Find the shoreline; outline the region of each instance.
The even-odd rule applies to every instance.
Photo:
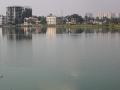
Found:
[[[56,27],[60,27],[69,28],[83,28],[84,30],[84,28],[97,29],[101,28],[114,29],[120,29],[120,25],[118,24],[119,25],[115,24],[103,25],[89,24],[78,24],[74,25],[56,25]]]
[[[50,25],[44,24],[41,24],[37,25],[26,25],[28,26],[22,25],[6,25],[0,26],[0,28],[4,28],[5,26],[5,28],[10,27],[50,27],[63,28],[82,28],[85,29],[83,28],[97,29],[101,28],[114,29],[120,29],[120,24],[105,24],[107,25],[103,24],[105,25],[93,24],[78,24],[70,25],[66,24],[60,25]]]

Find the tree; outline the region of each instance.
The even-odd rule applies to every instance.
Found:
[[[84,19],[85,23],[89,23],[87,24],[93,23],[94,19],[95,18],[91,17],[85,16]]]
[[[46,17],[43,16],[39,16],[38,19],[39,20],[41,24],[46,24],[47,22],[46,21]]]
[[[78,14],[75,14],[71,15],[71,17],[72,18],[76,19],[76,23],[82,23],[84,21],[81,15],[80,17]]]
[[[83,20],[82,16],[80,16],[77,14],[71,14],[73,15],[69,15],[65,17],[66,19],[66,21],[70,22],[83,23],[84,20]]]

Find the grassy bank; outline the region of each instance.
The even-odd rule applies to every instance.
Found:
[[[51,27],[65,28],[83,28],[96,29],[103,28],[112,29],[116,29],[120,30],[120,24],[106,24],[102,25],[96,24],[81,24],[69,25],[66,24],[62,25],[55,25]],[[3,27],[50,27],[45,24],[41,25],[42,24],[38,25],[32,25],[28,26],[20,25],[7,25]]]
[[[108,24],[104,25],[94,24],[95,25],[89,24],[77,24],[75,25],[59,25],[55,26],[58,27],[71,28],[88,28],[95,29],[102,28],[115,29],[120,29],[120,24],[115,25],[117,24]]]

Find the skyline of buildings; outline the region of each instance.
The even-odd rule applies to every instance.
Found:
[[[7,24],[7,25],[11,24],[15,25],[16,24],[21,24],[25,23],[27,25],[28,22],[29,24],[33,22],[36,23],[40,23],[40,21],[39,21],[37,16],[33,16],[32,13],[32,11],[33,13],[32,8],[28,7],[18,6],[10,6],[6,7],[6,16],[0,15],[0,25],[2,25]],[[96,14],[96,16],[92,15],[94,14],[89,12],[84,15],[85,18],[85,16],[88,17],[88,19],[87,18],[86,22],[91,23],[89,22],[94,22],[93,18],[94,20],[97,16],[99,19],[101,19],[105,17],[110,18],[108,19],[119,17],[120,19],[120,13],[106,12],[101,12],[103,11],[99,12]],[[50,25],[63,24],[65,19],[65,16],[64,18],[62,17],[56,16],[52,14],[51,14],[47,16],[46,19],[48,25]],[[68,22],[71,23],[75,24],[78,22],[75,22],[79,19],[77,17],[75,18],[71,18],[71,21]],[[90,18],[92,18],[92,20],[89,19]],[[68,23],[67,21],[66,23]]]

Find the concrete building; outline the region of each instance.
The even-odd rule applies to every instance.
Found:
[[[6,24],[6,16],[0,15],[0,26],[2,26]]]
[[[2,15],[0,15],[0,26],[2,26]]]
[[[52,15],[51,13],[50,15],[46,17],[47,24],[50,25],[56,25],[57,24],[56,19],[57,21],[57,17]]]
[[[115,13],[107,12],[98,12],[96,16],[97,17],[100,19],[102,19],[104,17],[110,18],[109,19],[117,17],[116,16],[116,14]]]
[[[32,9],[27,7],[15,6],[9,6],[8,8],[7,6],[6,16],[7,20],[7,24],[20,24],[24,22],[24,18],[28,17],[26,18],[31,17],[32,17]]]
[[[23,18],[27,18],[32,17],[32,9],[28,7],[24,7],[23,14]]]

